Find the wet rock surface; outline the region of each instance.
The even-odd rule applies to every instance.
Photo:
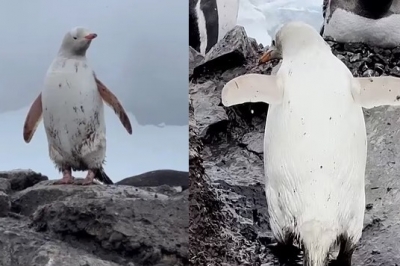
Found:
[[[218,257],[210,251],[205,251],[201,256],[211,265],[299,265],[294,262],[284,262],[277,260],[282,257],[275,252],[267,218],[267,208],[264,187],[263,152],[263,135],[268,105],[263,103],[251,103],[225,108],[220,101],[220,93],[225,83],[237,76],[247,73],[257,73],[270,74],[277,62],[261,66],[257,65],[258,56],[262,53],[261,47],[250,45],[253,41],[245,36],[239,40],[249,44],[241,46],[251,50],[233,58],[241,57],[245,59],[242,64],[234,60],[229,60],[229,55],[221,55],[220,68],[213,66],[211,71],[202,68],[198,76],[193,75],[190,82],[190,95],[194,109],[191,125],[195,125],[198,130],[191,138],[191,148],[194,139],[198,138],[202,147],[198,154],[198,163],[191,165],[190,171],[205,172],[196,178],[198,184],[190,184],[191,194],[203,193],[205,200],[200,196],[195,201],[199,206],[193,210],[191,206],[190,221],[191,226],[195,218],[201,216],[203,221],[210,221],[215,231],[208,231],[206,237],[198,234],[199,240],[195,247],[190,248],[190,258],[194,263],[196,258],[191,249],[204,250],[210,245],[208,240],[213,238],[219,243],[221,234],[228,239],[225,249],[220,249]],[[366,209],[363,234],[353,258],[353,265],[362,266],[398,265],[400,261],[400,222],[400,145],[398,141],[400,134],[400,108],[386,106],[364,110],[369,143],[366,176]],[[358,43],[342,44],[327,40],[335,55],[345,63],[355,76],[400,75],[400,48],[390,49],[377,48]],[[202,206],[208,204],[207,200],[217,206],[209,213],[200,211]],[[226,38],[218,45],[226,47],[237,45]],[[241,34],[242,29],[236,27],[233,35]],[[203,265],[201,262],[193,265]]]
[[[17,170],[10,172],[0,172],[0,265],[11,266],[29,265],[40,266],[50,265],[71,266],[79,265],[94,266],[183,265],[188,263],[188,204],[189,190],[179,192],[165,185],[138,188],[133,186],[119,185],[106,186],[100,185],[83,186],[69,185],[53,185],[53,181],[46,181],[47,177],[38,178],[39,174],[32,171]],[[3,185],[11,182],[17,178],[21,184],[33,184],[23,190],[19,185],[13,189],[11,184]],[[8,208],[3,207],[3,196],[8,199]]]

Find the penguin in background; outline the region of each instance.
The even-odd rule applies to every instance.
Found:
[[[320,33],[322,37],[330,37],[339,42],[362,42],[370,45],[384,47],[394,47],[400,45],[400,33],[397,26],[400,25],[400,0],[381,0],[377,1],[371,0],[324,0],[322,10],[324,21]]]
[[[204,56],[205,54],[209,52],[212,47],[226,35],[226,33],[236,26],[239,6],[239,0],[189,0],[189,45]]]

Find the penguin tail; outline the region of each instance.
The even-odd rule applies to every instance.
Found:
[[[331,227],[327,226],[327,224],[320,221],[315,220],[311,220],[306,222],[299,226],[299,235],[302,241],[303,247],[305,264],[303,265],[309,266],[313,266],[326,265],[329,252],[330,248],[335,245],[338,236],[336,231]]]
[[[105,172],[103,168],[101,168],[95,171],[95,176],[94,178],[100,181],[104,184],[109,185],[114,184],[113,182]]]

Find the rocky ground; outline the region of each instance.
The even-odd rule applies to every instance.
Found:
[[[0,172],[0,265],[9,266],[139,266],[171,266],[188,264],[188,202],[189,190],[179,192],[166,184],[155,187],[137,187],[122,185],[105,186],[101,185],[82,186],[66,185],[54,185],[46,177],[32,171],[16,170],[9,172]]]
[[[297,265],[301,259],[285,262],[284,257],[275,250],[267,219],[267,208],[264,190],[263,157],[263,134],[268,105],[261,103],[250,103],[228,108],[222,106],[220,96],[223,85],[234,77],[248,73],[260,73],[269,74],[277,63],[257,66],[257,61],[263,49],[255,40],[247,37],[243,28],[238,26],[213,48],[205,59],[190,48],[190,100],[191,115],[190,126],[191,130],[190,141],[191,150],[190,169],[190,260],[193,265]],[[400,265],[400,173],[400,119],[400,108],[390,107],[380,107],[364,111],[369,143],[366,176],[366,212],[364,224],[363,236],[353,257],[353,265],[359,266]],[[384,49],[358,44],[342,44],[327,40],[336,56],[342,60],[356,76],[400,75],[400,48],[392,49]]]

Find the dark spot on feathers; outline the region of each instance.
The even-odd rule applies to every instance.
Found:
[[[400,101],[400,96],[399,95],[397,96],[396,97],[397,102],[399,99]]]
[[[79,64],[77,61],[74,65],[75,66],[76,74],[78,71]]]
[[[332,117],[330,117],[329,120],[332,120]]]
[[[60,84],[59,82],[59,88],[63,87],[62,86],[61,82]]]
[[[76,113],[77,112],[77,108],[78,107],[74,106],[73,109]]]
[[[324,167],[321,165],[320,168],[321,169]]]
[[[80,108],[83,113],[84,111],[84,109],[82,105],[81,104]]]

